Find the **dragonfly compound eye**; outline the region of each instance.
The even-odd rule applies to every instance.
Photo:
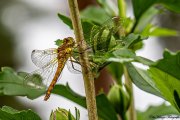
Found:
[[[36,51],[37,50],[33,50],[32,53],[35,53]]]

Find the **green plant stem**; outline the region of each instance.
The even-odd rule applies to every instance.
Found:
[[[130,32],[128,33],[134,33],[136,28],[138,24],[138,22],[136,20]]]
[[[83,32],[81,22],[80,16],[78,8],[77,0],[68,0],[69,4],[71,18],[73,25],[75,35],[76,39],[76,43],[78,44],[78,50],[80,54],[79,55],[80,59],[80,63],[82,67],[82,71],[84,82],[86,97],[86,101],[88,112],[89,120],[98,120],[97,113],[96,101],[95,96],[94,78],[89,66],[90,66],[89,60],[88,59],[88,55],[85,49],[87,48],[87,47],[84,40]]]
[[[126,16],[126,5],[125,0],[118,0],[118,5],[119,13],[119,17],[125,18]]]
[[[126,67],[124,65],[124,69],[125,81],[126,86],[128,87],[131,93],[131,97],[130,106],[128,110],[128,120],[136,120],[136,113],[134,104],[134,100],[133,89],[132,83],[130,78]]]

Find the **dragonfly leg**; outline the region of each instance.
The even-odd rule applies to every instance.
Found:
[[[81,52],[75,51],[73,52],[76,53],[83,54],[85,52]],[[85,51],[92,49],[89,47],[90,48],[86,48]]]
[[[74,48],[78,48],[80,45],[85,44],[85,42],[84,44],[82,40],[78,43],[80,44],[76,44]],[[92,49],[90,48],[92,47],[88,47],[83,50],[85,51]],[[76,53],[83,54],[83,52],[81,52],[73,51]]]
[[[73,69],[79,72],[80,72],[82,71],[78,70],[74,67],[73,62],[80,64],[78,61],[72,59],[72,57],[70,57],[71,64]]]
[[[83,73],[79,70],[74,67],[73,63],[77,63],[77,64],[80,64],[81,66],[83,66],[80,64],[80,62],[77,61],[77,60],[73,60],[73,58],[71,56],[69,61],[71,61],[72,68],[77,71]],[[93,68],[97,67],[97,65],[91,61],[90,61],[90,66],[88,67],[91,70],[92,70],[91,67]],[[90,66],[92,66],[90,67]]]

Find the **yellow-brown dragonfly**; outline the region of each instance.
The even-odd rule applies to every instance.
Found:
[[[31,58],[33,62],[39,69],[33,72],[25,78],[25,83],[28,87],[29,86],[36,88],[39,88],[44,85],[42,84],[48,85],[49,80],[51,79],[52,81],[49,86],[47,90],[46,94],[44,98],[45,101],[49,99],[51,92],[53,89],[58,79],[60,79],[60,76],[63,69],[65,65],[68,60],[72,62],[72,53],[75,46],[75,42],[73,38],[71,37],[67,37],[69,38],[64,38],[63,41],[62,45],[57,48],[58,49],[52,48],[54,49],[38,50],[33,50],[31,56]],[[42,77],[42,81],[38,82],[40,83],[43,82],[45,83],[39,84],[37,84],[37,81],[38,77]],[[77,70],[77,72],[80,72],[80,70]],[[39,76],[40,75],[42,76]],[[54,78],[51,78],[52,77]]]
[[[74,40],[71,36],[67,38],[63,39],[63,43],[57,48],[42,50],[33,50],[31,56],[31,58],[33,62],[39,69],[33,72],[25,78],[25,84],[34,88],[40,88],[45,85],[49,86],[48,87],[46,94],[44,98],[45,101],[49,99],[51,92],[53,89],[57,81],[61,77],[61,73],[66,63],[68,62],[70,67],[69,66],[69,70],[78,73],[80,73],[80,65],[78,66],[76,61],[75,60],[76,64],[73,65],[72,61],[74,61],[73,56],[72,58],[73,51],[76,45]],[[108,51],[101,46],[105,46],[106,49],[108,45],[106,43],[110,44],[108,40],[106,39],[109,35],[109,38],[118,31],[121,25],[119,19],[120,18],[115,17],[110,20],[111,21],[108,20],[105,25],[98,27],[94,27],[96,28],[92,30],[92,32],[90,36],[91,40],[91,44],[89,45],[93,52],[94,51],[100,51],[100,53]],[[108,30],[109,32],[105,38],[105,39],[102,37],[104,32],[107,33]],[[51,83],[47,83],[50,82],[51,80]]]

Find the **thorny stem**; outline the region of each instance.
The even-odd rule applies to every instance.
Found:
[[[136,113],[134,104],[134,100],[133,89],[132,83],[127,70],[126,66],[124,66],[125,83],[127,87],[128,87],[131,93],[131,97],[130,106],[128,112],[128,120],[136,120]]]
[[[80,17],[78,7],[77,0],[68,0],[69,4],[71,18],[73,25],[76,41],[76,43],[80,44],[78,47],[79,53],[83,53],[81,54],[79,54],[80,59],[80,63],[82,66],[82,71],[84,82],[86,97],[86,101],[88,112],[89,120],[98,120],[97,113],[96,103],[95,94],[94,80],[93,75],[90,69],[90,64],[88,60],[88,56],[86,51],[84,50],[87,48],[85,43],[84,40],[83,32]]]

